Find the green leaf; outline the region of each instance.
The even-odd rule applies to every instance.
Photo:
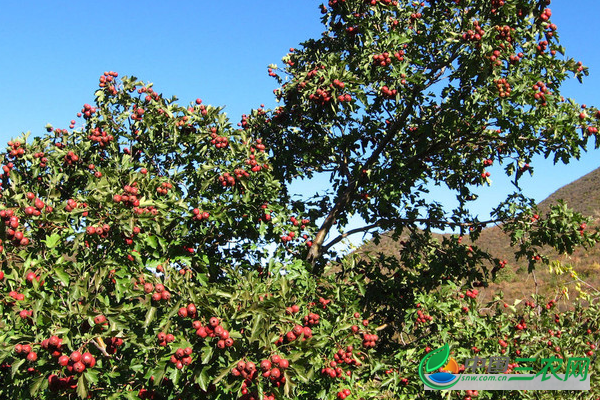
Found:
[[[210,379],[208,373],[208,367],[204,367],[201,372],[201,373],[196,376],[196,381],[200,386],[203,391],[207,391],[208,386],[210,382]]]
[[[52,235],[48,237],[43,241],[48,249],[50,249],[56,247],[57,243],[61,240],[61,236],[57,234],[52,234]]]
[[[208,347],[208,346],[203,349],[202,365],[203,364],[208,364],[208,363],[211,359],[214,351],[213,347]]]
[[[143,326],[145,328],[147,328],[150,323],[151,323],[155,316],[157,311],[157,308],[153,306],[147,311]]]
[[[77,385],[77,393],[80,398],[86,398],[88,394],[88,391],[87,382],[84,375],[81,375],[78,380]]]
[[[47,377],[43,374],[36,378],[30,387],[30,393],[32,397],[36,397],[37,393],[42,389],[43,389],[48,386],[48,381]]]
[[[70,283],[70,278],[68,274],[60,267],[56,267],[52,270],[56,275],[56,276],[61,282],[64,286],[68,287]]]

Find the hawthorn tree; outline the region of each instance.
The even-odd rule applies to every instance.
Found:
[[[560,84],[571,74],[580,78],[588,72],[580,63],[564,58],[546,1],[449,1],[333,0],[321,7],[326,30],[321,38],[305,42],[284,58],[285,67],[268,71],[282,86],[274,91],[282,105],[273,110],[257,109],[243,116],[238,130],[218,107],[203,105],[200,99],[184,108],[135,78],[107,71],[101,76],[94,106],[86,104],[67,129],[48,126],[46,135],[30,139],[25,135],[10,141],[2,157],[0,212],[1,294],[0,394],[20,398],[245,398],[429,398],[443,393],[424,393],[416,372],[419,361],[428,351],[451,340],[458,356],[476,351],[565,355],[593,355],[598,334],[596,303],[560,315],[553,312],[557,298],[504,306],[500,297],[486,305],[477,302],[477,289],[506,263],[461,240],[466,235],[475,242],[482,227],[496,222],[511,236],[518,256],[527,258],[530,268],[547,261],[538,251],[547,244],[564,253],[598,242],[599,235],[584,229],[589,220],[559,204],[541,217],[533,202],[518,191],[495,209],[492,221],[481,221],[467,210],[475,187],[491,183],[485,167],[502,164],[518,188],[520,175],[532,172],[531,159],[538,154],[564,162],[577,157],[597,133],[599,111],[560,97]],[[332,247],[351,234],[386,230],[404,239],[400,256],[349,256],[337,259]],[[286,184],[319,173],[330,173],[331,192],[300,202],[291,199]],[[450,212],[425,197],[428,185],[443,184],[456,193],[460,206]],[[344,231],[350,214],[360,214],[366,226]],[[434,239],[432,228],[460,228],[460,234]],[[459,397],[501,398],[498,393],[458,393]],[[548,393],[513,393],[524,398],[555,398]]]

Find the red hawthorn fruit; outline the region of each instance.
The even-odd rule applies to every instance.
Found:
[[[165,341],[168,343],[170,343],[174,341],[175,339],[173,334],[167,334],[165,338]]]
[[[178,311],[178,315],[182,318],[186,318],[188,315],[188,311],[186,307],[181,307]]]
[[[75,363],[80,361],[82,357],[82,354],[78,351],[73,351],[70,357],[71,361],[75,362]]]
[[[225,341],[221,339],[217,342],[217,346],[219,349],[223,349],[227,346],[226,345]]]
[[[106,322],[106,317],[103,315],[96,315],[98,316],[94,317],[94,322],[97,326],[98,325],[102,324]]]
[[[171,296],[170,292],[165,290],[165,291],[162,292],[161,295],[162,300],[168,301],[169,300]]]
[[[270,372],[270,376],[271,380],[277,380],[279,377],[280,379],[281,374],[280,370],[277,368],[273,368]]]
[[[60,340],[58,337],[53,335],[48,340],[48,345],[52,347],[58,347],[61,341]]]
[[[95,364],[95,359],[91,353],[87,352],[82,355],[82,363],[88,367],[92,368]]]
[[[148,282],[144,284],[144,292],[147,293],[151,293],[154,289],[154,285],[152,283]]]
[[[303,327],[300,325],[295,325],[292,330],[295,336],[300,336],[303,332]]]
[[[212,328],[216,328],[219,324],[220,322],[218,318],[216,317],[211,317],[209,321],[209,324]]]
[[[263,372],[271,369],[271,362],[268,360],[262,360],[260,364],[260,367]]]
[[[201,327],[196,330],[196,335],[202,338],[208,337],[207,336],[208,334],[205,328],[206,327]]]
[[[58,364],[62,366],[66,366],[69,362],[69,356],[65,355],[61,355],[58,360]]]
[[[37,358],[37,353],[36,353],[32,351],[28,353],[26,359],[28,360],[26,361],[34,362],[36,361],[38,357]]]
[[[230,337],[224,340],[224,342],[226,347],[230,347],[233,346],[234,342],[234,340]]]

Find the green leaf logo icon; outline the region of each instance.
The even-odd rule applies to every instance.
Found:
[[[430,353],[426,365],[426,372],[431,372],[438,369],[446,364],[450,353],[449,345],[445,343],[445,345],[437,349]]]

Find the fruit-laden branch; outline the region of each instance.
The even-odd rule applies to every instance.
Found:
[[[457,46],[446,61],[431,66],[431,77],[428,82],[413,87],[405,108],[401,115],[390,124],[385,135],[359,170],[367,170],[374,164],[375,164],[387,146],[391,143],[393,139],[406,125],[409,118],[412,114],[417,101],[424,90],[436,83],[445,72],[447,68],[458,56],[460,46]],[[323,245],[324,242],[337,217],[350,205],[354,194],[360,186],[368,178],[363,174],[359,174],[359,176],[349,182],[347,187],[343,190],[334,206],[325,219],[314,239],[306,259],[310,262],[313,268],[313,274],[319,275],[323,272],[323,267],[322,263],[317,264],[317,260],[324,254],[326,250]]]

